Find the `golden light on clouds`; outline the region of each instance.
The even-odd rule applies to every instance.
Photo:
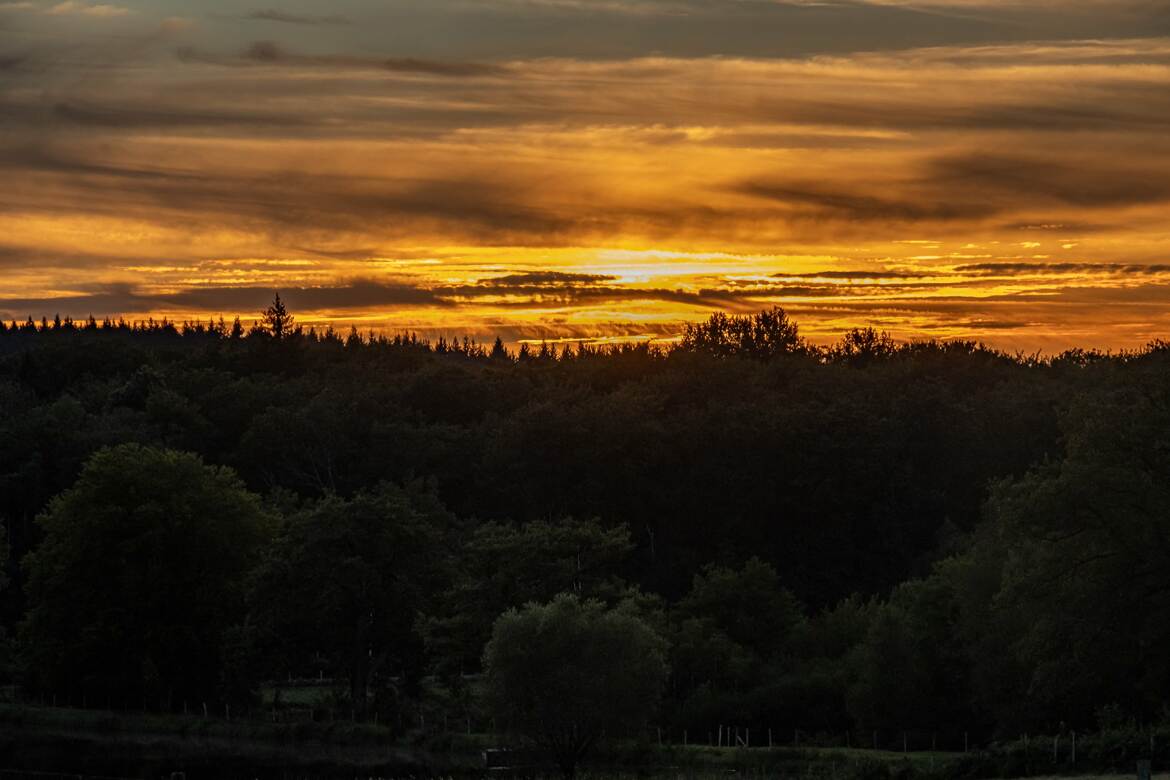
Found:
[[[746,311],[782,304],[815,340],[830,341],[850,326],[873,325],[899,338],[977,338],[1008,349],[1134,346],[1170,333],[1170,38],[957,44],[795,56],[451,57],[396,56],[305,41],[221,43],[200,32],[208,23],[151,22],[145,7],[84,15],[89,25],[120,25],[122,40],[72,27],[45,31],[34,25],[80,23],[11,9],[0,22],[20,34],[0,54],[0,166],[7,182],[0,195],[0,317],[49,315],[200,318],[254,314],[278,288],[303,322],[523,339],[667,338],[714,310]],[[250,18],[345,34],[351,14],[299,21],[274,13]],[[74,59],[55,57],[50,34],[87,42]]]

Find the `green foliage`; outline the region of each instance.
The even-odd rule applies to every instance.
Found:
[[[224,633],[244,615],[244,577],[255,561],[272,522],[231,470],[205,465],[197,456],[135,445],[124,445],[99,451],[86,464],[76,484],[55,499],[38,519],[45,541],[23,561],[28,578],[29,610],[21,631],[32,687],[101,701],[172,705],[176,702],[216,700],[220,693]]]
[[[384,484],[346,499],[331,494],[289,517],[254,577],[250,600],[252,626],[276,680],[286,675],[306,676],[315,671],[340,675],[349,681],[350,700],[357,714],[365,714],[371,684],[397,673],[416,680],[421,670],[419,639],[413,629],[428,608],[431,596],[444,580],[446,561],[441,554],[443,534],[452,519],[431,493],[416,485],[406,489]],[[327,668],[314,668],[314,658],[323,659]]]
[[[490,707],[511,730],[532,740],[550,753],[565,775],[571,778],[581,760],[604,733],[619,734],[641,725],[656,709],[667,674],[665,642],[646,623],[626,610],[608,610],[601,602],[564,594],[546,605],[530,604],[520,610],[509,610],[496,621],[484,657]]]
[[[850,664],[853,682],[846,697],[850,713],[861,730],[888,728],[928,730],[940,723],[970,723],[967,656],[954,631],[957,603],[953,589],[944,577],[933,577],[926,580],[909,582],[896,589],[887,603],[878,608],[863,639],[851,653]]]
[[[678,607],[681,614],[707,619],[732,641],[765,659],[784,652],[791,647],[794,635],[804,619],[802,606],[792,593],[781,587],[779,577],[774,567],[753,556],[739,570],[711,564],[695,575],[691,591],[680,601]]]
[[[1163,693],[1170,685],[1170,666],[1163,648],[1170,646],[1170,539],[1166,519],[1170,514],[1170,459],[1162,433],[1170,426],[1170,390],[1161,378],[1138,375],[1133,383],[1075,402],[1064,420],[1069,453],[1062,462],[1042,465],[1020,480],[1001,484],[994,493],[989,509],[1008,551],[1001,601],[1009,614],[1018,616],[1012,650],[1027,673],[1025,706],[1033,719],[1088,722],[1103,702],[1120,701],[1130,713],[1156,714],[1164,703]]]
[[[792,701],[801,697],[792,690],[792,680],[784,677],[796,667],[796,657],[808,627],[800,602],[781,585],[776,570],[754,556],[738,569],[710,564],[694,577],[691,591],[673,609],[671,664],[672,668],[671,710],[679,727],[701,729],[712,723],[731,722],[748,724],[787,723]]]
[[[495,617],[508,609],[532,602],[546,602],[561,593],[572,593],[584,598],[597,598],[612,602],[626,596],[625,584],[617,574],[634,548],[627,527],[605,528],[596,520],[582,521],[567,519],[557,522],[537,521],[522,525],[488,522],[479,525],[461,538],[458,569],[452,586],[444,596],[440,613],[426,623],[428,645],[440,660],[439,670],[453,676],[478,669],[484,644],[488,640]]]

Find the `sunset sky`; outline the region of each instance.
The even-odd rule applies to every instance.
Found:
[[[253,318],[278,289],[301,322],[508,340],[666,338],[715,310],[746,312],[781,304],[815,342],[832,341],[848,327],[871,325],[899,339],[971,337],[1005,349],[1123,348],[1170,336],[1170,3],[1165,0],[789,0],[304,0],[296,3],[154,0],[0,0],[0,317]]]

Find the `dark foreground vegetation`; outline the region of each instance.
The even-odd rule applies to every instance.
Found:
[[[301,330],[278,303],[248,332],[237,324],[14,323],[0,331],[0,561],[0,681],[18,702],[316,728],[326,720],[368,725],[381,740],[473,731],[531,739],[566,774],[604,743],[665,744],[831,744],[856,749],[999,747],[964,760],[968,776],[1062,768],[1072,732],[1080,732],[1082,762],[1131,768],[1133,759],[1165,753],[1170,711],[1170,347],[1113,355],[1076,351],[1049,358],[1010,356],[966,342],[897,344],[870,330],[852,331],[831,348],[810,347],[780,310],[693,326],[678,347],[495,347]],[[300,693],[311,680],[329,693],[308,702]]]

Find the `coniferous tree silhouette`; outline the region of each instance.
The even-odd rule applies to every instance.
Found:
[[[272,303],[264,312],[262,318],[263,326],[275,339],[279,340],[291,335],[294,321],[294,317],[288,312],[279,294],[276,293]]]

